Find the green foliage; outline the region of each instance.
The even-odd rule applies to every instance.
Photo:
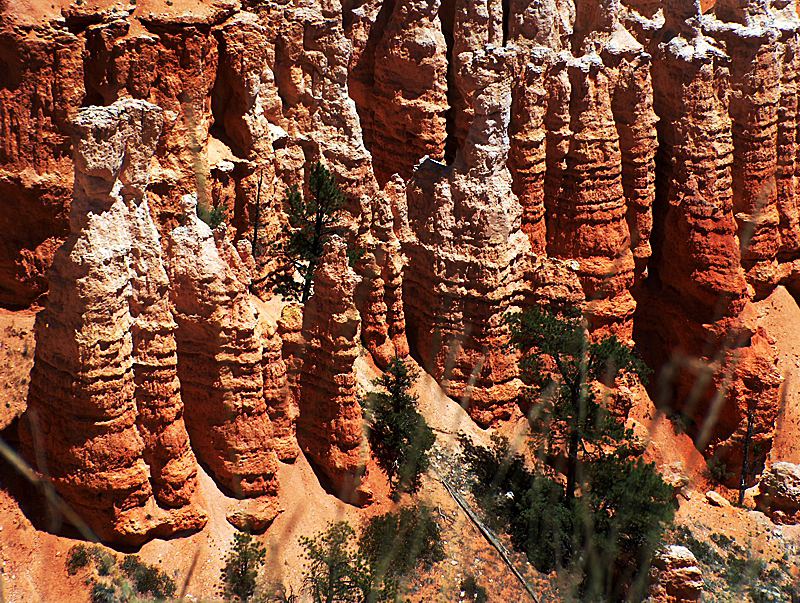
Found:
[[[535,307],[522,313],[511,314],[505,319],[510,331],[510,344],[521,352],[520,368],[522,380],[529,386],[532,397],[538,400],[532,427],[545,435],[550,453],[563,446],[567,450],[566,472],[567,482],[566,493],[567,501],[573,498],[582,465],[581,459],[591,455],[585,443],[591,443],[593,450],[602,451],[610,446],[619,447],[623,438],[631,436],[621,424],[600,404],[590,390],[591,384],[597,380],[611,386],[620,373],[636,374],[643,382],[650,371],[639,358],[613,336],[596,343],[590,342],[580,313],[574,309],[564,310],[560,315]]]
[[[132,582],[134,587],[139,594],[152,597],[157,600],[163,600],[174,596],[176,589],[176,584],[167,574],[156,567],[145,564],[137,555],[127,555],[120,565],[120,569]]]
[[[660,541],[665,526],[673,517],[672,490],[657,474],[653,465],[614,454],[605,455],[601,462],[589,464],[581,497],[569,501],[563,486],[550,477],[535,475],[527,470],[521,457],[511,454],[506,440],[495,437],[493,449],[480,448],[461,438],[465,459],[476,479],[472,491],[488,517],[506,529],[516,549],[525,552],[531,564],[543,573],[562,568],[575,575],[586,600],[616,600],[626,592],[635,601],[641,594],[654,549]]]
[[[66,567],[68,575],[74,575],[81,569],[89,565],[90,555],[89,549],[84,544],[76,544],[70,548],[68,555],[68,559],[66,563]]]
[[[728,471],[726,463],[719,458],[714,456],[713,456],[706,460],[706,468],[703,472],[704,477],[716,483],[724,484],[734,477],[734,473]]]
[[[574,537],[574,513],[569,507],[565,497],[563,487],[553,480],[545,477],[534,477],[530,483],[530,487],[517,495],[510,522],[509,529],[513,544],[517,549],[525,551],[531,564],[540,572],[549,572],[557,568],[567,566],[572,557],[575,546]]]
[[[288,238],[279,249],[292,271],[275,286],[275,292],[305,302],[309,297],[315,269],[329,235],[330,229],[338,222],[345,200],[328,169],[318,161],[310,167],[309,188],[311,195],[305,200],[296,184],[287,190],[283,202],[286,209],[291,230]],[[295,272],[302,276],[302,283],[295,281]]]
[[[647,575],[654,551],[660,542],[666,525],[673,520],[672,487],[665,483],[652,464],[611,455],[600,462],[590,464],[587,492],[576,504],[576,516],[579,508],[583,515],[578,532],[582,551],[580,572],[584,575],[583,585],[587,594],[613,600],[626,596],[634,601],[644,595]]]
[[[397,593],[397,583],[387,577],[379,581],[375,570],[356,546],[355,532],[347,522],[341,521],[329,524],[327,530],[312,538],[300,537],[300,543],[305,550],[305,555],[309,562],[304,573],[305,584],[315,603],[376,603],[395,600]]]
[[[265,560],[266,552],[265,546],[252,540],[252,536],[248,533],[237,532],[231,545],[231,549],[225,559],[225,565],[222,570],[222,592],[224,597],[236,601],[245,602],[249,600],[255,591],[258,572]]]
[[[716,570],[722,569],[725,565],[725,560],[714,548],[706,542],[699,540],[694,536],[689,528],[685,526],[678,526],[674,532],[674,540],[676,544],[687,547],[699,562]]]
[[[118,603],[117,593],[115,587],[112,585],[100,582],[94,582],[90,592],[90,599],[91,603]]]
[[[465,600],[474,603],[486,603],[488,600],[486,589],[479,585],[474,575],[470,573],[462,580],[460,587],[464,594]]]
[[[364,529],[359,541],[360,548],[370,567],[391,578],[399,579],[421,566],[427,569],[435,563],[444,559],[440,529],[427,506],[404,507],[395,512],[391,512],[371,518]]]
[[[197,216],[211,228],[212,230],[216,228],[225,220],[226,216],[225,208],[221,206],[209,209],[198,203],[196,208]]]
[[[416,409],[417,397],[409,393],[412,386],[418,377],[418,372],[410,365],[399,359],[394,358],[383,376],[373,382],[385,388],[386,392],[373,392],[367,396],[362,404],[369,427],[369,440],[375,459],[388,475],[395,496],[404,491],[415,492],[419,489],[421,477],[429,467],[429,452],[435,440],[435,436]]]
[[[88,554],[94,562],[95,568],[99,576],[110,576],[112,569],[116,564],[116,560],[115,556],[96,544],[88,549]]]

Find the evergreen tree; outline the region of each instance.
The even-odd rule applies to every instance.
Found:
[[[236,532],[234,536],[232,546],[225,560],[225,565],[222,570],[222,593],[226,598],[244,603],[250,599],[255,591],[258,572],[264,562],[266,551],[265,546],[252,540],[252,536],[248,533]]]
[[[292,271],[274,287],[277,293],[305,302],[310,294],[314,273],[331,229],[338,222],[345,200],[328,169],[318,161],[311,166],[309,178],[310,198],[304,199],[296,184],[288,189],[284,201],[291,230],[289,237],[282,245],[281,251]],[[294,273],[300,273],[303,282],[296,282]]]
[[[377,603],[395,600],[397,592],[396,583],[389,580],[383,580],[377,585],[375,570],[357,548],[355,538],[355,532],[347,522],[341,521],[334,523],[330,523],[326,531],[317,535],[313,538],[301,537],[300,544],[305,550],[305,555],[309,562],[304,573],[306,586],[312,597],[314,603]]]
[[[585,601],[636,601],[642,598],[653,551],[673,514],[672,490],[657,473],[653,465],[634,458],[625,441],[632,434],[598,402],[590,387],[597,380],[611,386],[621,372],[633,373],[643,380],[650,371],[631,351],[612,336],[592,344],[579,313],[571,309],[558,315],[537,308],[507,317],[512,345],[521,351],[520,371],[536,404],[532,417],[532,427],[542,433],[548,444],[550,459],[565,457],[555,453],[566,450],[566,461],[551,463],[566,476],[566,486],[553,479],[550,467],[543,476],[530,473],[521,457],[509,451],[507,441],[495,440],[495,450],[486,450],[462,440],[466,457],[477,478],[475,495],[491,515],[503,517],[515,547],[525,551],[532,564],[542,572],[564,567],[577,578],[577,595]]]
[[[416,409],[417,397],[409,392],[419,373],[404,361],[394,358],[383,376],[373,383],[384,387],[386,391],[369,393],[363,405],[369,426],[369,440],[375,459],[388,475],[395,496],[404,491],[415,492],[419,489],[421,476],[429,467],[429,451],[435,440],[435,436]]]
[[[525,312],[513,314],[506,318],[511,332],[511,344],[522,352],[520,367],[523,381],[531,387],[533,395],[539,400],[538,421],[547,426],[548,441],[551,451],[557,442],[566,446],[566,497],[568,502],[574,498],[581,458],[589,454],[586,443],[592,444],[592,450],[599,451],[610,445],[619,444],[626,434],[623,427],[595,398],[590,390],[593,382],[600,381],[610,386],[621,372],[635,373],[644,382],[649,371],[648,367],[614,336],[608,337],[597,343],[590,343],[580,313],[574,309],[565,310],[560,316],[535,307]]]

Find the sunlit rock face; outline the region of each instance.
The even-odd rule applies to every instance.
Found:
[[[160,240],[146,198],[150,162],[161,133],[162,109],[143,101],[124,99],[106,107],[83,108],[72,122],[76,181],[70,212],[70,236],[56,254],[48,275],[50,290],[46,307],[36,318],[36,358],[29,392],[27,420],[21,421],[22,453],[51,478],[56,489],[101,539],[127,544],[138,544],[148,538],[203,527],[206,514],[193,503],[197,468],[187,435],[178,379],[174,321],[169,302],[169,283],[163,262]]]
[[[263,350],[266,337],[246,285],[239,278],[245,267],[235,269],[222,258],[234,259],[236,254],[221,232],[218,237],[196,214],[196,196],[186,195],[183,200],[184,222],[171,233],[167,248],[172,303],[177,323],[178,373],[187,410],[186,420],[195,453],[216,480],[230,492],[241,497],[275,497],[277,493],[277,456],[273,448],[273,430],[265,397],[263,366]]]

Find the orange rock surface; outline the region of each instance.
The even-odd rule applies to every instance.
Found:
[[[169,284],[163,262],[160,242],[145,195],[149,176],[149,164],[161,131],[162,109],[143,101],[126,99],[105,108],[88,108],[78,113],[74,121],[76,180],[70,212],[71,235],[58,251],[48,275],[51,286],[47,305],[36,319],[36,357],[29,390],[27,416],[20,422],[23,453],[40,471],[49,474],[57,491],[102,539],[135,545],[150,537],[203,527],[206,514],[193,504],[197,467],[187,436],[176,368],[175,324],[168,300]]]
[[[184,213],[183,225],[171,232],[167,248],[171,300],[174,306],[177,329],[178,374],[187,411],[186,422],[195,453],[219,483],[239,497],[277,497],[278,484],[276,479],[277,457],[272,444],[273,430],[265,398],[263,346],[264,335],[261,331],[256,307],[250,302],[246,284],[240,281],[237,273],[222,257],[233,258],[234,250],[223,251],[228,244],[224,236],[215,237],[211,229],[196,216],[196,197],[187,194],[183,199]],[[272,517],[278,512],[273,508]]]
[[[328,242],[315,273],[314,292],[306,304],[302,319],[302,334],[305,344],[298,380],[300,413],[297,427],[299,443],[306,455],[329,479],[335,493],[344,500],[363,505],[371,501],[372,492],[362,479],[369,454],[369,448],[363,433],[361,410],[356,389],[354,362],[357,356],[360,331],[360,317],[352,298],[360,279],[348,265],[346,246],[340,239],[334,238]]]

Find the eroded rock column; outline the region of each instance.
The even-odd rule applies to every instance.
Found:
[[[521,208],[511,189],[511,178],[506,165],[509,142],[507,133],[511,100],[512,52],[489,45],[479,52],[461,54],[460,89],[472,91],[474,116],[467,140],[451,168],[430,160],[418,166],[408,186],[408,218],[414,236],[405,247],[410,262],[403,281],[409,341],[421,358],[425,369],[444,385],[450,397],[469,399],[470,415],[483,426],[512,415],[518,393],[515,358],[499,350],[507,337],[502,318],[509,307],[522,303],[526,291],[524,276],[530,261],[530,242],[520,228]]]
[[[249,298],[247,288],[223,257],[234,259],[235,250],[224,251],[224,236],[217,242],[210,228],[196,216],[196,196],[186,195],[182,200],[184,212],[183,224],[171,233],[167,250],[172,288],[170,294],[179,328],[176,336],[178,347],[178,373],[187,410],[187,426],[195,452],[217,481],[234,495],[247,498],[265,497],[260,521],[265,524],[278,513],[271,501],[277,494],[278,485],[275,475],[277,459],[272,443],[273,431],[264,395],[262,334],[257,312]]]
[[[360,279],[348,264],[346,243],[334,236],[326,245],[315,274],[314,293],[306,303],[302,318],[302,335],[305,342],[304,356],[298,377],[300,415],[298,421],[298,439],[301,447],[308,457],[330,480],[334,492],[344,500],[358,504],[365,504],[371,501],[372,493],[363,478],[369,450],[362,428],[362,415],[357,393],[354,363],[358,355],[361,320],[353,298]]]
[[[47,307],[37,316],[36,357],[29,393],[28,412],[37,416],[40,428],[29,429],[30,421],[21,420],[22,452],[31,460],[42,458],[57,490],[102,539],[136,546],[151,536],[167,536],[178,531],[201,528],[207,522],[204,512],[192,504],[197,468],[186,433],[176,371],[175,325],[168,301],[169,285],[162,261],[160,240],[145,196],[151,160],[161,132],[162,109],[145,102],[125,98],[107,107],[91,107],[80,111],[74,121],[75,187],[70,213],[71,234],[55,259],[49,274],[50,292]]]

